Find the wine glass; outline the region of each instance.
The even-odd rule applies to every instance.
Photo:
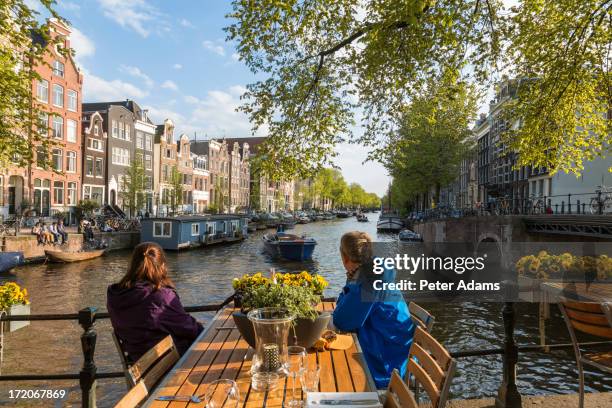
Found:
[[[301,374],[305,366],[307,357],[306,348],[299,346],[289,346],[287,349],[288,358],[287,365],[287,373],[292,379],[292,398],[288,402],[287,407],[294,408],[302,407],[303,403],[301,399],[296,399],[295,386],[297,376]]]
[[[318,392],[318,387],[320,375],[320,369],[319,365],[315,363],[307,366],[303,369],[300,378],[302,390],[306,395],[313,392]]]
[[[204,398],[206,408],[219,408],[223,407],[228,408],[233,408],[237,407],[240,400],[240,393],[237,385],[235,381],[227,379],[221,379],[213,382],[208,385]]]

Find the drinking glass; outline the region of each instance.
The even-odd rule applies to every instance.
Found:
[[[227,379],[221,379],[213,382],[208,385],[204,398],[206,408],[233,408],[237,407],[240,400],[240,393],[237,385],[235,381]]]
[[[296,379],[303,371],[306,364],[307,354],[305,348],[300,346],[289,346],[287,350],[288,352],[288,359],[287,370],[288,374],[292,379],[292,398],[288,402],[287,407],[294,408],[302,407],[303,403],[301,399],[296,399],[295,387]]]
[[[318,392],[318,388],[320,373],[320,367],[316,364],[305,367],[303,370],[300,377],[301,383],[302,391],[306,394],[313,392]]]

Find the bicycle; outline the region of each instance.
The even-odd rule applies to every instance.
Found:
[[[595,190],[596,196],[591,198],[589,205],[589,210],[591,214],[598,214],[607,212],[607,209],[612,208],[612,190],[608,190],[607,186],[601,185]]]

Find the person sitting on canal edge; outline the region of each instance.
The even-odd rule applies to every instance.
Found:
[[[46,244],[53,244],[54,240],[54,235],[50,232],[49,228],[46,223],[43,222],[41,225],[41,233],[43,237],[43,243]]]
[[[366,361],[377,387],[382,389],[387,387],[393,370],[398,369],[403,378],[406,371],[409,351],[415,330],[408,308],[401,292],[396,290],[375,291],[372,284],[375,279],[381,279],[385,282],[394,282],[396,270],[388,269],[381,275],[374,275],[373,270],[372,238],[365,232],[353,231],[342,235],[340,250],[342,261],[347,273],[347,282],[337,300],[336,308],[333,313],[333,322],[336,328],[343,331],[356,332]]]
[[[58,222],[56,229],[59,236],[60,236],[62,245],[66,243],[67,242],[68,234],[66,231],[63,218],[62,220],[61,218]]]
[[[157,243],[145,242],[136,246],[132,254],[127,272],[120,282],[110,285],[107,291],[107,307],[116,336],[123,341],[130,360],[135,362],[147,351],[168,335],[171,335],[180,354],[184,354],[203,329],[203,326],[184,310],[173,283],[168,276],[166,257],[162,248]]]
[[[37,243],[40,245],[44,245],[44,238],[42,229],[41,224],[40,222],[36,222],[36,223],[32,228],[31,233],[37,237]]]
[[[59,234],[57,230],[57,222],[52,222],[51,227],[50,225],[49,230],[53,236],[53,244],[58,243],[59,239]]]

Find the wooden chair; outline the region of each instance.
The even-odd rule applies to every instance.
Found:
[[[172,337],[169,335],[162,340],[149,350],[138,360],[127,369],[128,379],[133,385],[132,387],[115,408],[132,408],[137,406],[157,384],[162,377],[166,374],[179,359],[179,354],[176,347],[173,342]]]
[[[127,353],[124,346],[124,342],[117,336],[114,330],[111,333],[113,341],[116,347],[120,357],[121,362],[126,378],[126,384],[128,390],[134,386],[131,380],[131,378],[128,372],[129,367],[131,366],[131,362]]]
[[[425,309],[413,302],[409,302],[409,310],[412,320],[416,326],[422,327],[425,331],[430,332],[435,322],[435,318]]]
[[[612,351],[594,352],[588,353],[581,350],[577,339],[576,332],[577,331],[608,339],[612,339],[612,304],[584,303],[576,302],[565,299],[561,299],[559,306],[570,335],[573,346],[579,374],[579,408],[584,408],[584,374],[583,365],[589,365],[607,373],[612,375]]]
[[[456,367],[456,362],[450,355],[446,349],[437,341],[423,328],[418,326],[415,331],[412,345],[409,352],[409,356],[408,365],[406,373],[406,383],[410,383],[409,380],[413,376],[416,384],[415,393],[415,398],[418,402],[418,387],[423,387],[431,402],[432,408],[444,408],[448,397],[450,386]]]
[[[394,368],[387,390],[384,404],[384,408],[418,408],[418,405],[407,384],[402,380],[398,370]]]

